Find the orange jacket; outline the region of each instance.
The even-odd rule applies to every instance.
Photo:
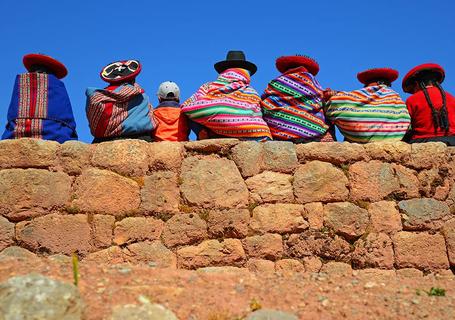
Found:
[[[157,123],[157,127],[154,135],[156,141],[188,141],[189,132],[188,121],[186,117],[181,111],[179,103],[172,101],[163,101],[158,105],[154,111],[154,116]]]

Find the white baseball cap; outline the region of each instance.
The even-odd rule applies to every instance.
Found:
[[[175,98],[179,99],[180,97],[180,90],[176,83],[171,81],[167,81],[160,84],[157,94],[160,98],[164,99]]]

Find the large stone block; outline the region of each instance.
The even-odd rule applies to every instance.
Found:
[[[93,145],[88,144],[77,141],[70,140],[61,145],[60,149],[58,153],[60,162],[60,164],[65,172],[71,175],[77,175],[81,174],[84,169],[90,166],[93,153],[96,147]]]
[[[451,266],[455,266],[455,218],[446,222],[443,227],[443,234],[445,238],[449,260]]]
[[[248,228],[250,220],[250,213],[248,209],[234,209],[230,210],[213,210],[209,212],[207,221],[209,236],[216,238],[245,238],[248,234]]]
[[[227,138],[221,139],[210,139],[195,141],[186,142],[184,145],[186,150],[193,153],[197,153],[212,154],[212,153],[224,155],[228,154],[232,147],[233,147],[239,143],[239,139]]]
[[[386,141],[380,142],[368,143],[364,145],[366,151],[369,157],[374,160],[380,160],[385,162],[404,163],[410,160],[411,150],[411,144],[406,143],[401,141]]]
[[[238,167],[243,177],[249,177],[257,174],[261,172],[263,165],[263,144],[258,142],[250,141],[247,141],[238,143],[231,151],[231,157]]]
[[[281,235],[268,233],[263,235],[248,237],[242,241],[244,246],[245,252],[249,258],[258,258],[271,260],[275,260],[280,259],[283,255],[284,251],[282,239]]]
[[[164,228],[164,221],[149,217],[129,217],[115,223],[114,238],[114,243],[118,245],[129,244],[127,243],[150,240],[159,240],[161,235]]]
[[[304,212],[303,214],[304,218],[308,221],[310,229],[319,229],[323,228],[324,215],[324,211],[323,204],[320,202],[316,202],[312,203],[306,203],[304,206]]]
[[[337,165],[351,163],[357,161],[368,160],[368,158],[364,146],[360,144],[345,142],[342,143],[338,142],[329,142],[325,143],[315,142],[310,143],[296,145],[298,160],[302,163],[309,161],[316,160],[327,162]]]
[[[348,239],[354,239],[363,235],[368,227],[369,221],[369,216],[368,211],[353,204],[348,202],[341,203],[329,203],[324,208],[324,225],[334,230],[335,233],[345,237]]]
[[[177,251],[178,268],[194,269],[211,266],[243,266],[246,260],[246,256],[241,243],[239,239],[225,239],[221,242],[217,240],[207,240],[196,246],[185,247]]]
[[[144,178],[144,186],[141,191],[141,199],[142,197],[141,207],[146,211],[156,213],[179,213],[180,195],[180,191],[178,185],[178,178],[177,174],[171,171],[159,171],[157,172],[152,172],[151,175]]]
[[[382,233],[392,234],[402,230],[402,225],[400,212],[398,210],[395,202],[391,201],[378,201],[380,202],[371,203],[368,207],[368,211],[370,215],[370,231],[379,233],[384,232]]]
[[[7,247],[12,246],[14,243],[15,232],[14,231],[14,224],[10,222],[5,218],[0,216],[0,251]]]
[[[447,147],[444,143],[438,142],[431,142],[427,143],[416,143],[411,145],[411,154],[409,160],[404,165],[417,169],[429,169],[433,167],[439,167],[442,163],[446,163],[448,159]]]
[[[44,214],[47,212],[64,207],[70,200],[71,186],[72,179],[67,174],[60,172],[50,172],[45,170],[35,169],[9,169],[0,171],[0,214],[4,215],[10,220],[17,221]]]
[[[176,268],[177,262],[176,255],[162,244],[161,241],[147,241],[143,242],[139,242],[128,245],[123,251],[126,260],[132,263],[146,263],[150,266],[161,268]]]
[[[147,142],[135,139],[129,139],[127,140],[121,140],[109,142],[104,142],[97,145],[92,158],[93,165],[103,169],[107,169],[118,173],[122,175],[133,176],[144,176],[148,170],[148,144]]]
[[[252,218],[250,224],[250,228],[257,233],[295,233],[300,232],[308,228],[308,223],[303,219],[304,209],[303,205],[293,204],[266,204],[254,208]]]
[[[444,221],[450,218],[450,210],[446,203],[428,198],[424,198],[420,199],[414,199],[402,201],[397,204],[402,212],[403,222],[403,230],[428,230],[432,229],[437,230],[441,228],[444,223]]]
[[[167,247],[173,247],[183,245],[188,245],[196,243],[203,240],[207,238],[207,225],[205,221],[200,218],[198,214],[178,214],[171,217],[166,223],[162,235],[162,239],[164,243]]]
[[[184,148],[182,143],[165,141],[161,142],[157,142],[148,144],[149,152],[149,165],[150,169],[154,171],[161,170],[169,170],[176,171],[180,169],[184,155]]]
[[[299,203],[317,202],[320,201],[325,202],[342,201],[347,199],[349,193],[347,188],[348,180],[342,171],[329,163],[318,161],[312,161],[298,167],[294,176],[294,191],[296,199]]]
[[[128,215],[138,209],[140,204],[139,187],[137,183],[133,180],[109,171],[92,168],[86,170],[76,179],[75,190],[75,196],[72,205],[75,209],[88,212],[104,213],[119,216]]]
[[[292,184],[293,177],[290,175],[268,171],[265,171],[246,180],[246,184],[251,194],[252,201],[259,203],[269,202],[272,203],[284,203],[293,202],[294,198],[294,194]]]
[[[246,265],[249,271],[262,274],[270,273],[274,273],[275,271],[275,264],[273,261],[262,259],[257,259],[253,258],[248,260]]]
[[[413,170],[405,167],[401,165],[393,164],[392,167],[398,180],[400,186],[399,190],[394,193],[395,198],[400,199],[406,199],[420,197],[419,186],[419,181],[416,172]]]
[[[298,162],[296,153],[295,146],[292,142],[269,141],[264,144],[263,164],[265,170],[281,172],[286,173],[292,173],[297,166]]]
[[[233,161],[222,158],[215,158],[207,157],[200,159],[195,157],[191,157],[184,160],[181,174],[182,182],[180,190],[184,199],[188,204],[204,208],[224,208],[228,209],[233,208],[246,207],[248,203],[248,190],[238,170]]]
[[[394,255],[392,242],[388,235],[381,233],[370,233],[364,238],[358,239],[354,245],[355,248],[352,254],[352,263],[354,267],[361,268],[371,268],[392,269],[394,266]]]
[[[424,270],[448,269],[449,265],[444,237],[438,233],[433,235],[423,232],[418,233],[408,232],[399,232],[393,236],[393,240],[395,253],[395,259],[396,263],[399,268],[414,268]]]
[[[37,139],[25,138],[19,139],[4,140],[0,141],[0,168],[46,168],[55,166],[57,161],[57,152],[60,146],[57,142]]]
[[[275,270],[280,273],[285,274],[290,274],[294,273],[305,272],[305,268],[303,264],[299,261],[295,259],[282,259],[275,262]]]
[[[30,221],[25,221],[21,222],[16,225],[16,236],[18,241],[24,244],[24,246],[35,252],[56,253],[60,253],[69,255],[75,252],[84,255],[110,245],[112,238],[112,232],[114,220],[111,216],[110,222],[103,219],[102,221],[95,221],[96,215],[91,225],[86,215],[79,214],[73,215],[65,215],[51,214],[45,216],[36,218]],[[110,241],[105,240],[110,234]]]

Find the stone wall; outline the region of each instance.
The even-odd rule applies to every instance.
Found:
[[[258,271],[287,270],[317,272],[331,261],[343,262],[355,268],[442,270],[455,266],[455,149],[438,143],[408,145],[404,143],[378,143],[363,145],[344,143],[314,143],[299,145],[283,142],[255,143],[228,139],[181,143],[151,143],[129,140],[90,145],[78,142],[59,143],[29,139],[0,141],[0,250],[10,246],[20,246],[41,255],[77,253],[83,260],[116,263],[120,262],[147,263],[154,266],[192,269],[210,266],[236,266]]]

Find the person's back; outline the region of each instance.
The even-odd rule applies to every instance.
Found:
[[[174,82],[166,81],[160,85],[157,93],[159,101],[159,105],[154,110],[154,115],[157,125],[154,135],[156,141],[188,141],[189,130],[188,127],[188,121],[185,115],[182,113],[180,105],[180,89]]]

